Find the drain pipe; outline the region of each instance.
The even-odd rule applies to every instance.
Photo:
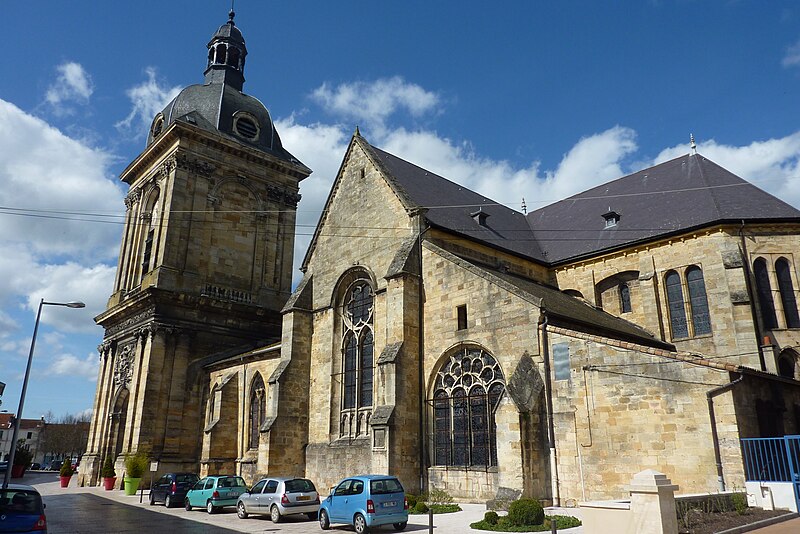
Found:
[[[547,330],[548,318],[544,309],[542,309],[541,332],[544,375],[546,406],[548,425],[548,434],[550,457],[551,481],[551,491],[553,498],[553,506],[560,506],[560,502],[559,483],[553,415],[552,392],[552,386],[550,370],[550,362],[548,334]]]
[[[730,390],[744,379],[744,375],[740,374],[738,378],[726,384],[710,390],[706,393],[711,427],[712,436],[719,488],[720,493],[725,491],[725,483],[718,435],[713,402],[713,397]]]
[[[750,308],[756,341],[756,345],[758,352],[760,367],[760,371],[766,371],[766,362],[763,350],[761,348],[761,343],[763,338],[756,309],[756,305],[753,287],[752,287],[750,266],[746,240],[744,232],[746,222],[742,219],[739,231],[740,239],[746,290],[750,304]]]

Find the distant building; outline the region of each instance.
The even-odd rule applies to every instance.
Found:
[[[632,474],[647,468],[659,469],[686,493],[744,485],[740,438],[800,433],[798,277],[800,212],[698,154],[689,154],[621,178],[525,215],[371,145],[357,130],[351,139],[302,267],[304,278],[290,296],[294,223],[299,184],[311,172],[284,149],[264,105],[242,93],[246,47],[232,17],[209,41],[205,84],[187,87],[154,119],[145,151],[125,170],[127,217],[114,291],[97,323],[105,328],[97,393],[81,484],[96,483],[103,456],[119,457],[141,449],[159,461],[159,470],[196,470],[202,474],[235,472],[252,481],[260,475],[305,474],[325,488],[349,473],[387,472],[399,475],[409,492],[436,486],[459,498],[477,500],[524,495],[558,502],[623,496]]]
[[[33,462],[39,462],[43,453],[40,449],[44,427],[44,423],[43,419],[21,419],[17,439],[23,441],[24,445],[28,446],[34,455]],[[0,413],[0,455],[4,460],[8,459],[12,447],[13,429],[11,424],[14,414],[6,413]]]

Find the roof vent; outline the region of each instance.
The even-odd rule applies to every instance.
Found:
[[[605,228],[615,227],[618,223],[620,219],[620,214],[614,211],[609,207],[609,211],[602,215],[605,221]]]
[[[486,226],[486,219],[488,218],[489,214],[482,211],[482,208],[479,208],[479,210],[469,215],[481,226]]]

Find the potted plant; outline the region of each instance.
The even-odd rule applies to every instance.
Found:
[[[124,477],[125,495],[134,495],[139,487],[141,479],[149,464],[149,458],[141,451],[134,454],[130,454],[125,457],[125,467],[126,471]]]
[[[72,468],[70,458],[65,458],[62,464],[60,471],[60,483],[62,488],[68,487],[71,477],[74,472]]]
[[[103,465],[101,472],[101,476],[103,480],[103,485],[106,490],[112,490],[114,487],[116,479],[116,473],[114,467],[114,463],[111,456],[106,456]]]
[[[11,476],[13,478],[19,478],[23,477],[25,471],[30,465],[34,454],[30,451],[30,447],[21,443],[18,443],[15,451],[14,462],[10,469],[12,469]]]

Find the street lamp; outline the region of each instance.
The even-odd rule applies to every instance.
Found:
[[[34,350],[42,308],[44,305],[61,306],[72,308],[85,308],[84,302],[69,302],[65,303],[47,302],[41,299],[38,309],[28,358],[26,371],[23,382],[19,405],[14,423],[14,427],[11,444],[11,448],[3,484],[3,489],[7,488],[10,478],[15,455],[20,423],[21,422],[24,403],[31,367]]]

